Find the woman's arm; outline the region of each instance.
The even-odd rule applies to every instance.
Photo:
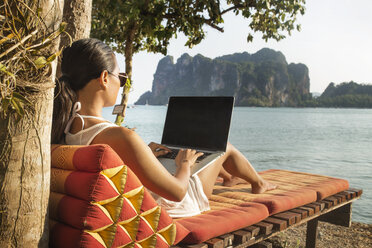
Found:
[[[176,158],[176,163],[178,168],[175,176],[172,176],[161,164],[150,149],[138,135],[137,133],[126,128],[122,127],[115,127],[106,129],[96,136],[92,142],[92,144],[108,144],[117,152],[127,166],[128,165],[141,181],[145,187],[157,194],[167,199],[175,201],[181,201],[186,193],[188,185],[188,181],[190,176],[190,166],[194,165],[196,158],[203,154],[190,150],[186,150],[179,153]]]

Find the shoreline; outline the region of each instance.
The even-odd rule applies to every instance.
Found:
[[[348,106],[350,107],[334,106],[258,106],[238,105],[234,105],[234,109],[236,107],[256,108],[264,108],[275,109],[280,108],[299,109],[306,109],[311,108],[318,109],[372,109],[372,107],[365,107],[357,106],[359,107],[354,107]],[[147,104],[149,105],[143,104],[137,104],[131,103],[127,105],[127,107],[132,108],[142,106],[151,106],[149,107],[157,106],[155,107],[162,106],[167,107],[167,104]],[[112,108],[110,107],[105,107],[108,108]]]
[[[359,222],[352,222],[351,227],[344,227],[331,224],[323,222],[319,222],[318,227],[317,247],[328,248],[338,247],[347,248],[368,248],[372,247],[372,224],[368,224]],[[289,229],[276,236],[266,240],[271,243],[273,248],[290,248],[288,247],[298,248],[305,247],[306,243],[306,223],[301,225],[294,228]]]

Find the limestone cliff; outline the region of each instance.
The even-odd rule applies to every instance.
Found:
[[[169,96],[185,95],[192,96],[214,96],[221,95],[235,96],[235,103],[239,106],[297,106],[303,101],[311,98],[309,91],[310,86],[308,72],[308,68],[302,64],[287,64],[286,60],[283,54],[267,48],[265,48],[252,55],[245,52],[222,56],[212,60],[199,54],[194,57],[184,54],[174,64],[173,57],[167,56],[160,60],[153,81],[152,90],[143,94],[135,104],[143,104],[162,105],[167,103]]]

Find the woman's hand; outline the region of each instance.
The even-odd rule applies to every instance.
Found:
[[[163,146],[163,145],[152,142],[148,145],[155,156],[156,157],[158,157],[166,154],[170,152],[171,152],[171,150],[165,146]]]
[[[175,162],[178,167],[186,166],[191,167],[194,165],[198,157],[202,156],[204,154],[200,152],[196,153],[196,150],[188,149],[181,149],[178,153],[175,159]]]

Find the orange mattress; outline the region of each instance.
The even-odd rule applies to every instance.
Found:
[[[244,227],[258,222],[271,215],[319,200],[349,188],[348,181],[341,179],[319,175],[282,170],[268,170],[260,173],[263,178],[272,182],[278,186],[277,189],[260,194],[252,194],[250,184],[241,184],[230,187],[225,187],[217,184],[214,189],[213,194],[210,198],[211,211],[206,212],[201,215],[177,220],[177,222],[187,228],[190,232],[183,241],[187,243],[199,243],[209,239]]]

